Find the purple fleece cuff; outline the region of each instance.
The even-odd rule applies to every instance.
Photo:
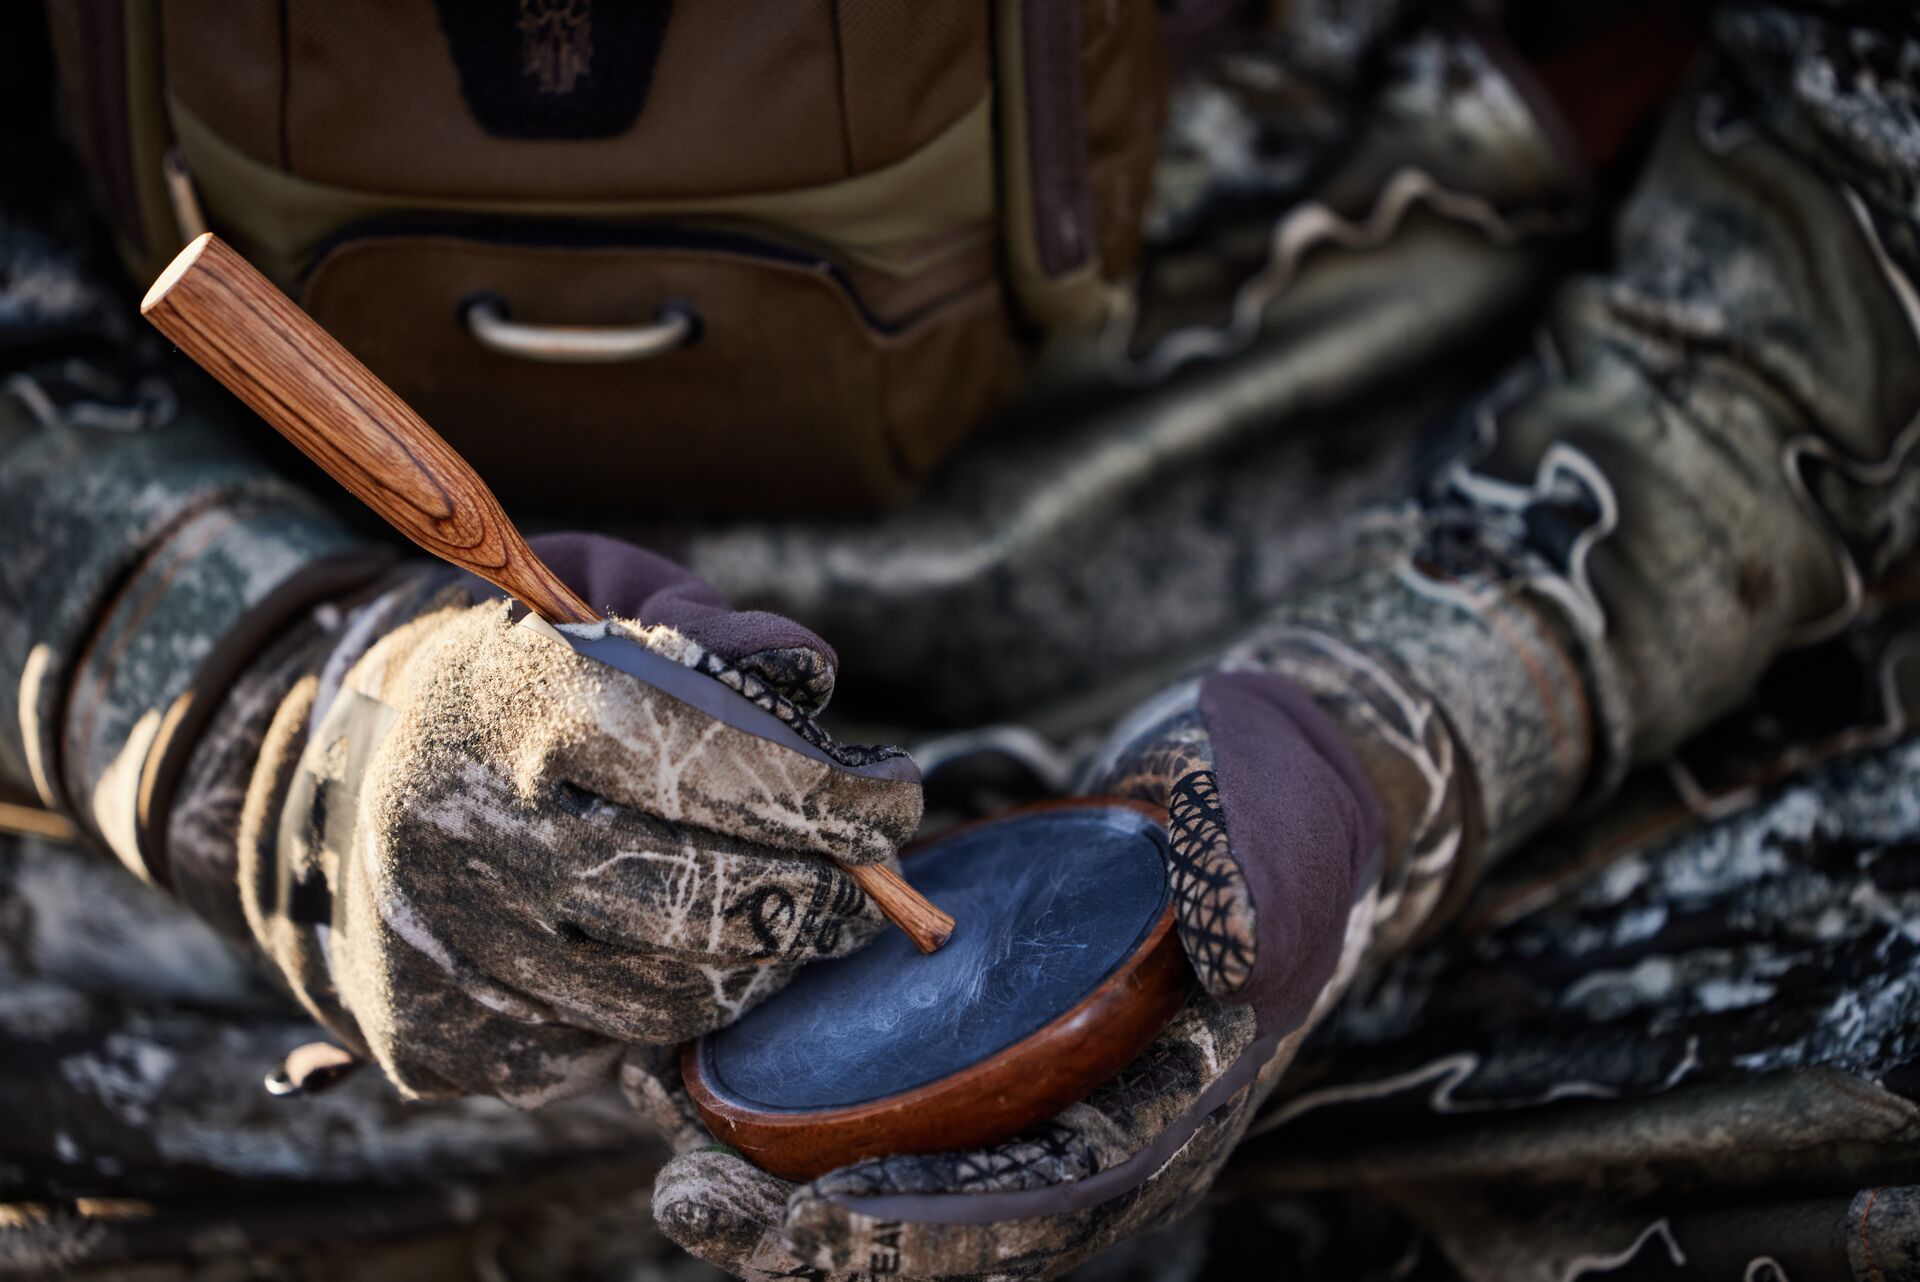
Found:
[[[529,540],[534,552],[596,610],[653,625],[668,625],[731,662],[762,652],[805,648],[823,655],[829,667],[837,667],[837,655],[823,639],[798,623],[765,611],[733,611],[711,585],[665,557],[612,538],[596,534],[568,532],[544,535]]]
[[[1254,1007],[1261,1036],[1285,1034],[1305,1020],[1338,964],[1352,905],[1376,877],[1381,827],[1380,809],[1369,780],[1338,729],[1303,690],[1269,674],[1231,671],[1207,677],[1199,689],[1199,709],[1212,743],[1214,768],[1231,851],[1246,880],[1256,919],[1255,962],[1242,996]]]

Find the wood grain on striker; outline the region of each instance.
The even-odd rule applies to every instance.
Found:
[[[191,242],[153,284],[140,311],[179,347],[338,481],[420,547],[493,583],[552,623],[593,622],[598,616],[533,554],[488,488],[466,462],[389,388],[223,241],[206,232]]]
[[[911,886],[902,876],[883,864],[841,865],[888,919],[903,930],[922,953],[932,953],[948,941],[956,926],[955,919],[934,905]]]

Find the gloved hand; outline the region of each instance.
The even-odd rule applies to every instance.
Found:
[[[790,724],[837,765],[738,730],[624,673],[582,656],[549,631],[515,624],[515,607],[479,582],[421,570],[350,613],[320,667],[280,707],[258,767],[242,830],[242,894],[252,931],[314,1014],[415,1096],[487,1092],[529,1106],[607,1081],[625,1043],[672,1043],[725,1023],[778,989],[803,962],[856,950],[883,922],[849,875],[829,860],[892,861],[921,814],[917,771],[897,749],[835,749],[811,721],[832,693],[835,656],[814,634],[778,616],[730,611],[707,585],[657,556],[608,539],[575,535],[535,541],[541,555],[623,634],[729,687]]]
[[[709,1137],[690,1110],[670,1059],[656,1054],[632,1056],[621,1073],[630,1097],[660,1120],[681,1151],[656,1177],[653,1210],[664,1232],[692,1252],[741,1276],[791,1275],[801,1269],[925,1278],[1057,1276],[1120,1238],[1170,1222],[1200,1199],[1316,1017],[1338,997],[1371,936],[1379,822],[1370,784],[1334,726],[1299,689],[1267,674],[1234,671],[1177,687],[1130,718],[1099,763],[1090,792],[1144,798],[1170,806],[1171,857],[1180,933],[1204,988],[1132,1066],[1048,1123],[986,1151],[896,1157],[856,1163],[799,1186],[761,1171]]]

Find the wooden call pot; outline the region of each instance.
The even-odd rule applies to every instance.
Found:
[[[1000,1142],[1055,1115],[1130,1064],[1164,1028],[1189,997],[1195,983],[1177,933],[1164,863],[1164,811],[1130,801],[1094,799],[1044,803],[950,830],[912,848],[904,856],[916,883],[955,909],[970,925],[937,957],[916,959],[888,937],[860,955],[812,964],[791,985],[733,1025],[683,1047],[681,1067],[691,1098],[712,1135],[776,1176],[802,1181],[862,1159],[910,1153],[967,1150]],[[973,932],[995,929],[990,907],[970,901],[958,861],[971,862],[993,877],[998,843],[1022,839],[1020,830],[1052,840],[1116,842],[1112,856],[1088,857],[1067,870],[1093,883],[1068,889],[1066,899],[1135,896],[1133,913],[1109,923],[1129,938],[1103,942],[1117,956],[1103,973],[1085,975],[1061,1008],[985,1038],[988,1052],[930,1080],[914,1080],[917,1069],[887,1059],[912,1060],[953,1021],[991,1023],[1001,1013],[989,1004],[970,1010],[965,995],[917,1003],[909,977],[916,967],[950,981]],[[844,1067],[848,1076],[883,1079],[896,1069],[906,1086],[861,1098],[858,1086],[831,1097]],[[1055,955],[1040,958],[1049,968],[1069,967],[1092,942],[1066,938]],[[1150,902],[1126,887],[1157,870],[1158,899]],[[873,1003],[902,999],[922,1012],[873,1010]],[[1009,973],[1007,991],[1041,986]],[[1053,856],[1073,865],[1077,852],[1055,848]],[[963,982],[950,986],[963,994],[982,986]],[[841,1055],[862,1061],[866,1068],[839,1063]],[[828,1024],[849,1021],[837,1036]]]

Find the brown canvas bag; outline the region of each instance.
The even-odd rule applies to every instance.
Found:
[[[1161,119],[1164,71],[1153,0],[67,0],[51,10],[73,131],[130,264],[141,279],[155,274],[202,219],[233,242],[464,451],[502,493],[718,510],[811,511],[877,506],[905,495],[1013,390],[1045,334],[1091,323],[1138,251],[1138,221]]]

